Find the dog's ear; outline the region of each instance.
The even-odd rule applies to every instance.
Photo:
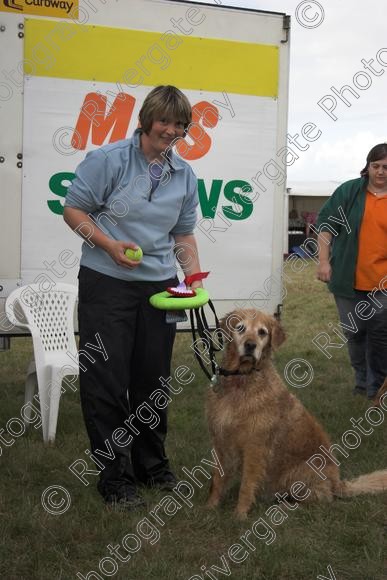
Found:
[[[227,331],[227,319],[229,315],[229,313],[222,318],[220,319],[219,324],[219,328],[224,331]]]
[[[233,310],[235,311],[230,312],[223,317],[220,321],[220,328],[226,332],[231,333],[235,330],[235,328],[239,323],[242,319],[237,310]]]
[[[278,349],[285,340],[286,339],[286,335],[280,323],[277,319],[273,318],[273,320],[271,330],[271,344],[274,350]]]

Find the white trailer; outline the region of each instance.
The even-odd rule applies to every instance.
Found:
[[[89,150],[130,135],[136,127],[139,108],[148,90],[159,84],[174,84],[185,92],[194,107],[194,125],[179,152],[192,166],[199,179],[200,212],[197,234],[203,270],[211,270],[206,285],[220,315],[239,305],[248,305],[274,312],[279,310],[282,299],[281,269],[283,256],[284,204],[285,193],[290,19],[284,14],[223,6],[220,1],[213,5],[163,0],[76,0],[65,2],[54,0],[8,0],[0,6],[0,248],[0,337],[17,333],[4,316],[4,300],[15,287],[36,283],[48,290],[58,282],[76,283],[81,241],[62,221],[64,197],[77,165]]]

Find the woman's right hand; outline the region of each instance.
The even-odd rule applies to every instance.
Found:
[[[114,240],[109,240],[104,248],[117,265],[130,269],[138,267],[142,260],[137,261],[128,259],[125,254],[125,250],[129,248],[135,250],[139,247],[135,243],[131,242],[126,242]]]
[[[321,281],[326,283],[330,281],[331,279],[332,269],[329,261],[321,261],[320,262],[317,269],[317,279]]]

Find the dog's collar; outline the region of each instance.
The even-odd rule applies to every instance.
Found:
[[[233,371],[220,367],[215,363],[215,373],[212,377],[211,380],[211,386],[214,387],[218,384],[219,377],[222,376],[226,377],[233,376],[244,376],[246,377],[250,375],[253,371],[260,372],[261,370],[260,368],[256,369],[258,368],[253,367],[247,372],[243,373],[238,370],[238,369]]]
[[[251,374],[253,371],[260,372],[261,369],[256,369],[258,368],[253,367],[247,372],[241,372],[238,370],[232,371],[219,367],[218,370],[217,374],[223,376],[227,377],[230,376],[237,376],[235,375],[245,376]]]

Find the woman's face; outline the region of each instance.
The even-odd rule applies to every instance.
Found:
[[[368,168],[369,180],[369,184],[374,188],[378,190],[387,190],[387,156],[379,160],[370,162]]]
[[[163,118],[153,122],[151,129],[148,134],[142,133],[141,140],[144,152],[159,156],[168,149],[176,138],[183,137],[185,126],[183,122],[172,119]]]

